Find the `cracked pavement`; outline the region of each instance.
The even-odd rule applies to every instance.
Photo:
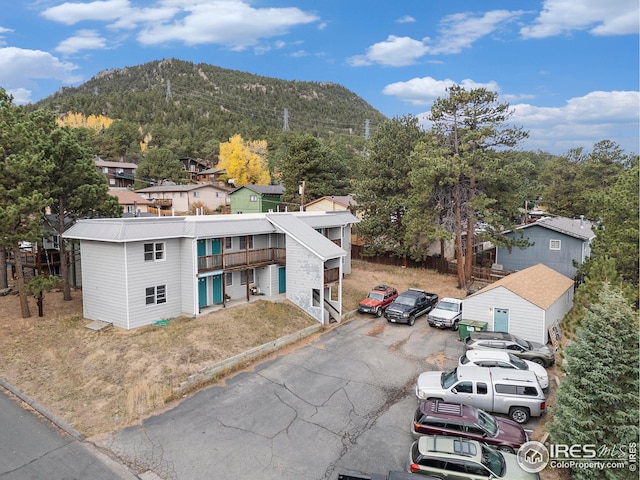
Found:
[[[336,480],[339,472],[357,474],[381,473],[405,468],[412,439],[410,425],[416,406],[414,387],[417,376],[423,371],[454,367],[462,351],[457,332],[429,328],[424,317],[419,318],[413,327],[387,323],[385,319],[359,316],[321,335],[318,340],[286,354],[256,365],[252,371],[240,373],[227,379],[225,386],[214,386],[201,390],[172,409],[96,441],[100,447],[109,449],[124,462],[161,479],[192,480],[213,478],[271,480]]]

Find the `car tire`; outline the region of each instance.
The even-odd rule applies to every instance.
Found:
[[[546,368],[546,365],[543,359],[539,358],[532,358],[531,361]]]
[[[521,425],[527,423],[530,417],[530,413],[528,409],[524,407],[512,407],[509,411],[509,416],[512,420]]]
[[[413,315],[411,315],[408,320],[409,326],[413,326],[415,323],[415,316]]]
[[[508,453],[515,454],[515,450],[511,447],[502,445],[497,447],[497,450],[502,451]]]
[[[459,328],[458,321],[455,321],[452,326],[452,331],[458,331]]]
[[[383,311],[382,308],[378,308],[375,312],[375,316],[379,318],[380,317],[383,315]]]

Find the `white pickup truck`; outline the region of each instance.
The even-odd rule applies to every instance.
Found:
[[[458,329],[458,324],[462,317],[462,300],[457,298],[450,298],[446,297],[441,299],[436,306],[428,315],[427,320],[430,326],[442,328],[450,328],[456,332]]]

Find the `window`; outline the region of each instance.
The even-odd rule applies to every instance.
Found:
[[[477,389],[477,394],[479,394],[484,395],[488,393],[487,383],[479,382],[476,387]]]
[[[257,195],[250,195],[249,199],[251,203],[252,202],[257,202]]]
[[[517,394],[517,388],[515,385],[495,384],[495,389],[497,393],[512,394]]]
[[[102,171],[104,174],[108,174],[109,173],[109,169],[108,167],[104,167],[103,166]]]
[[[561,250],[561,240],[557,240],[551,239],[549,242],[549,249],[552,250]]]
[[[227,272],[225,275],[225,282],[226,286],[232,286],[233,284],[233,273],[231,272]]]
[[[470,382],[461,382],[455,387],[455,391],[459,393],[473,393],[473,384]]]
[[[246,285],[247,283],[247,271],[241,271],[241,285]],[[249,274],[249,284],[254,283],[254,269],[250,269],[252,270],[248,270]]]
[[[166,285],[160,285],[153,287],[146,287],[146,305],[150,305],[161,304],[166,303]]]
[[[240,249],[243,250],[247,248],[247,237],[248,239],[248,249],[253,249],[253,236],[241,236],[240,238],[239,236],[240,244]]]
[[[200,197],[199,196],[199,193],[201,192],[195,191],[193,193],[193,197],[196,198]]]
[[[225,237],[225,244],[224,246],[225,250],[229,250],[232,249],[232,237]]]
[[[144,243],[144,258],[145,262],[148,262],[164,260],[165,256],[164,247],[164,243]]]

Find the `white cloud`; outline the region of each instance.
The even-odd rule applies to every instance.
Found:
[[[492,91],[499,92],[499,87],[496,82],[480,83],[468,79],[458,82],[449,79],[441,80],[437,80],[431,77],[423,77],[421,78],[414,78],[406,82],[398,82],[387,85],[382,92],[386,95],[394,96],[403,101],[416,105],[423,106],[430,105],[437,98],[447,96],[446,89],[455,84],[459,84],[468,90],[478,88],[485,88]]]
[[[396,23],[412,23],[416,21],[415,18],[409,15],[406,15],[396,20]]]
[[[444,18],[440,25],[440,37],[433,43],[428,37],[418,40],[408,37],[398,37],[390,34],[385,41],[377,43],[369,47],[364,55],[357,55],[348,59],[349,64],[353,66],[365,66],[375,64],[398,67],[415,64],[420,58],[428,54],[432,55],[443,54],[455,54],[472,45],[476,41],[481,38],[497,31],[504,25],[517,19],[526,12],[520,11],[494,10],[479,16],[466,13],[451,15]]]
[[[70,37],[59,43],[55,50],[56,51],[67,55],[75,53],[82,50],[89,50],[102,49],[106,47],[106,40],[95,31],[91,30],[78,30],[75,36]]]
[[[155,45],[175,41],[189,45],[207,44],[214,43],[228,46],[235,50],[242,50],[257,43],[261,39],[283,34],[292,27],[317,21],[318,17],[296,8],[254,8],[240,0],[219,0],[211,3],[201,2],[185,7],[186,15],[170,23],[162,24],[149,24],[138,34],[138,40],[144,45]]]
[[[544,38],[558,35],[576,30],[585,30],[594,35],[614,35],[635,34],[639,33],[639,4],[637,0],[609,0],[605,1],[599,0],[545,0],[543,9],[533,25],[522,28],[520,32],[524,38]]]
[[[428,52],[428,47],[421,41],[413,39],[409,37],[398,37],[390,35],[386,41],[380,42],[368,47],[366,54],[352,57],[347,61],[353,66],[362,66],[374,64],[378,64],[397,67],[415,64],[417,60]]]
[[[82,78],[71,73],[79,67],[69,62],[62,62],[57,58],[49,53],[39,50],[30,50],[13,47],[7,47],[5,48],[0,48],[0,84],[5,85],[10,88],[28,83],[28,79],[53,79],[68,83],[73,83],[81,80]]]
[[[108,21],[115,20],[126,15],[131,9],[129,0],[109,0],[99,1],[83,3],[66,2],[60,5],[46,9],[42,12],[42,16],[49,20],[70,25],[87,20]]]
[[[13,89],[7,89],[7,93],[13,96],[13,105],[22,105],[26,104],[30,102],[31,98],[32,91],[24,88],[17,88]]]

